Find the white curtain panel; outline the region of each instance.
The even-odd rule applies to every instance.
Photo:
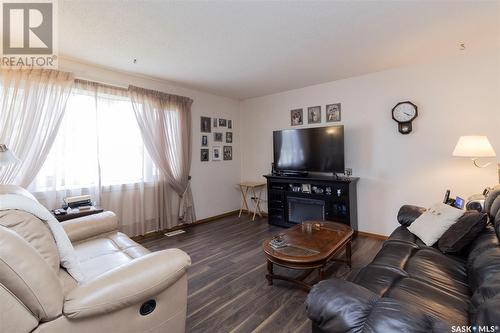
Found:
[[[20,163],[0,168],[0,184],[14,184],[26,187],[30,184],[44,163],[50,150],[63,117],[67,100],[70,94],[73,81],[73,77],[70,73],[53,70],[29,69],[24,70],[8,69],[0,69],[0,142],[5,144],[20,158]]]
[[[191,106],[193,101],[189,98],[146,89],[133,86],[129,86],[129,91],[133,107],[145,145],[150,155],[162,174],[181,199],[179,207],[179,219],[184,223],[190,223],[196,220],[192,194],[190,187],[190,179],[189,175],[191,164]]]
[[[163,179],[146,151],[127,90],[120,88],[82,80],[75,80],[74,88],[69,98],[65,117],[51,152],[44,166],[29,189],[46,206],[52,208],[60,207],[64,197],[89,193],[98,205],[117,214],[120,222],[120,229],[129,236],[143,235],[148,232],[164,229],[168,225],[174,225],[177,218],[176,210],[178,203],[177,196]]]

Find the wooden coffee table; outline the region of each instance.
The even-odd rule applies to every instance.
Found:
[[[308,221],[290,228],[281,234],[285,240],[288,246],[278,249],[273,249],[269,244],[271,238],[264,241],[262,246],[267,258],[267,263],[268,273],[266,276],[269,285],[273,285],[273,279],[283,280],[295,283],[308,292],[312,285],[304,282],[304,279],[317,269],[319,272],[319,280],[323,280],[325,269],[329,262],[334,261],[344,261],[351,269],[351,245],[353,234],[353,229],[342,223],[323,221]],[[274,264],[292,269],[305,270],[305,272],[296,278],[274,274],[273,267]],[[344,248],[346,253],[346,260],[342,260],[335,258]]]

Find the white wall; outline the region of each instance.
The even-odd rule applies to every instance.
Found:
[[[192,136],[193,140],[192,153],[192,165],[191,170],[193,195],[198,219],[203,219],[238,209],[240,206],[239,193],[235,185],[240,181],[240,140],[238,134],[240,125],[239,114],[239,101],[194,90],[165,81],[114,71],[68,59],[60,58],[59,69],[75,73],[75,77],[126,87],[130,84],[146,88],[189,97],[194,100],[192,107]],[[233,123],[233,161],[200,162],[201,135],[200,130],[200,116],[205,116],[232,119]]]
[[[465,197],[497,182],[496,169],[494,165],[482,170],[474,168],[469,160],[450,157],[458,136],[468,134],[486,134],[500,155],[500,103],[498,75],[499,63],[497,54],[473,55],[464,54],[456,58],[437,63],[408,67],[366,75],[242,101],[208,94],[165,81],[114,71],[67,59],[60,59],[60,69],[74,72],[77,77],[122,86],[130,84],[186,96],[193,98],[193,154],[192,161],[193,191],[198,220],[240,208],[240,197],[235,185],[241,180],[263,180],[262,175],[269,173],[272,159],[272,130],[290,128],[290,109],[318,105],[322,105],[323,126],[325,126],[325,104],[342,102],[342,123],[345,127],[346,166],[353,168],[355,176],[361,177],[358,188],[359,229],[365,231],[388,235],[396,225],[395,215],[401,204],[408,203],[428,205],[441,199],[445,189],[450,188],[453,194],[459,194]],[[199,121],[202,116],[233,119],[233,161],[200,163],[201,134]],[[397,124],[390,118],[390,110],[398,101],[411,100],[419,106],[419,117],[413,122],[413,132],[406,137],[397,133]]]
[[[482,134],[488,136],[498,154],[500,154],[500,117],[498,69],[499,65],[498,54],[469,55],[465,54],[437,63],[412,66],[327,83],[246,100],[241,103],[241,122],[242,180],[263,180],[262,175],[270,172],[272,157],[272,131],[290,127],[290,109],[304,108],[304,116],[308,106],[322,105],[322,120],[325,127],[325,104],[342,102],[342,123],[345,127],[346,167],[353,168],[354,175],[361,178],[358,184],[358,198],[359,230],[388,235],[397,226],[396,213],[402,204],[408,203],[426,206],[441,200],[446,189],[450,188],[453,194],[465,197],[497,182],[496,164],[481,170],[474,167],[468,159],[452,158],[451,154],[459,135]],[[413,123],[413,132],[405,137],[397,132],[397,123],[391,119],[391,109],[397,102],[410,100],[419,106],[419,116]]]

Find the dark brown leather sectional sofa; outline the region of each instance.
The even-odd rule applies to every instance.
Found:
[[[461,332],[465,329],[474,332],[500,332],[500,185],[488,194],[485,209],[489,217],[489,224],[473,242],[461,253],[456,255],[444,254],[437,248],[427,246],[403,226],[398,227],[391,235],[373,261],[358,272],[349,276],[347,280],[333,279],[322,281],[313,287],[306,302],[308,315],[313,322],[313,332],[375,332],[379,333],[422,332]],[[399,220],[404,222],[415,217],[408,216]]]

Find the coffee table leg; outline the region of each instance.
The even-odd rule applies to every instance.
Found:
[[[268,260],[267,263],[268,275],[267,273],[266,278],[268,281],[268,285],[273,285],[273,277],[272,279],[273,273],[273,264],[272,262]]]
[[[352,267],[351,256],[351,241],[349,241],[346,246],[346,258],[348,266],[351,270]]]

